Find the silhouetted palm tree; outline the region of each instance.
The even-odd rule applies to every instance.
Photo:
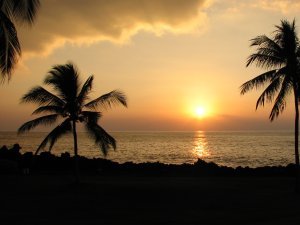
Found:
[[[95,141],[102,151],[105,156],[110,146],[111,147],[116,148],[116,140],[106,132],[102,127],[97,124],[102,112],[96,111],[98,107],[106,108],[110,108],[111,106],[120,104],[126,107],[127,106],[126,97],[122,92],[115,90],[101,96],[92,101],[86,102],[89,98],[88,96],[92,89],[93,77],[91,75],[81,87],[77,68],[71,63],[63,65],[56,65],[49,72],[44,81],[44,84],[51,86],[56,93],[56,95],[39,86],[35,87],[32,89],[22,97],[21,102],[27,103],[31,102],[40,105],[32,114],[46,113],[46,115],[40,117],[25,123],[19,128],[18,132],[21,133],[28,131],[39,125],[50,125],[56,122],[60,118],[65,119],[48,134],[37,149],[35,155],[49,143],[49,152],[57,140],[62,136],[70,132],[73,132],[74,144],[74,156],[75,154],[77,180],[78,182],[78,167],[77,163],[78,153],[77,141],[76,122],[84,123],[86,130]]]
[[[255,53],[249,56],[246,66],[256,63],[256,66],[268,70],[268,71],[243,84],[241,87],[241,93],[242,95],[255,88],[257,89],[267,84],[268,85],[258,99],[256,105],[256,109],[260,106],[264,106],[265,102],[271,102],[275,99],[274,105],[271,111],[269,118],[272,121],[282,113],[286,106],[286,98],[292,92],[294,96],[295,118],[295,162],[299,174],[299,154],[298,147],[299,125],[299,106],[298,108],[299,100],[299,58],[300,52],[298,39],[295,27],[295,20],[291,23],[285,20],[282,20],[280,25],[276,27],[273,39],[263,35],[255,38],[251,40],[251,46],[255,46],[257,48]]]
[[[21,54],[21,49],[16,30],[15,23],[26,23],[31,25],[34,21],[36,16],[37,9],[39,8],[40,2],[39,0],[0,0],[0,61],[1,79],[3,82],[6,78],[9,80],[13,69],[18,59]]]

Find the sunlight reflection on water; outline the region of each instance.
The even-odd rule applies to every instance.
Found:
[[[196,133],[195,131],[194,142],[194,147],[192,151],[196,158],[199,158],[205,160],[206,157],[211,155],[210,154],[209,149],[207,147],[207,142],[205,134],[205,132],[201,131],[197,131]]]

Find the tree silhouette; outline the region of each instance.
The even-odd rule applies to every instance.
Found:
[[[36,150],[36,154],[48,144],[49,144],[49,152],[51,150],[57,140],[64,135],[71,132],[73,133],[74,143],[74,151],[76,168],[76,176],[78,182],[78,153],[77,138],[76,123],[83,123],[87,131],[105,155],[110,147],[116,149],[116,140],[106,132],[102,127],[98,125],[98,122],[101,117],[101,112],[97,111],[97,108],[108,108],[120,104],[126,107],[127,105],[125,94],[117,90],[112,91],[88,102],[89,96],[88,96],[92,89],[93,79],[91,75],[81,87],[80,83],[78,69],[71,63],[63,65],[56,65],[50,70],[43,83],[52,87],[56,94],[52,93],[40,86],[34,87],[22,97],[21,102],[26,103],[34,103],[40,105],[32,114],[45,114],[40,117],[25,123],[18,129],[18,133],[22,133],[33,129],[39,125],[50,125],[58,121],[59,118],[63,118],[63,121],[48,134]]]
[[[300,52],[298,39],[295,26],[295,20],[291,23],[285,20],[282,20],[280,25],[276,27],[273,38],[270,38],[265,35],[258,36],[251,40],[251,46],[256,47],[256,52],[249,56],[246,66],[248,66],[254,63],[258,67],[268,71],[248,81],[241,86],[241,93],[242,95],[253,89],[257,89],[262,87],[267,84],[268,85],[257,100],[256,109],[260,106],[264,106],[265,102],[270,103],[274,101],[274,104],[270,114],[269,119],[272,121],[279,116],[279,114],[283,112],[286,107],[286,98],[292,92],[294,96],[295,118],[295,132],[294,130],[295,138],[295,160],[297,171],[297,189],[299,189],[299,152],[298,147],[299,125],[299,85],[299,58]]]
[[[10,80],[11,74],[18,59],[21,54],[21,47],[18,38],[15,23],[20,23],[18,24],[26,23],[30,25],[34,22],[36,15],[37,9],[39,8],[40,2],[39,0],[0,0],[0,60],[1,80],[2,82],[6,79]]]

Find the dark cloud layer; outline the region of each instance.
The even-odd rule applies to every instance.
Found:
[[[21,40],[25,53],[44,54],[48,54],[54,49],[63,45],[67,42],[78,44],[86,43],[88,44],[103,40],[109,40],[117,42],[121,42],[128,39],[140,30],[147,30],[159,34],[166,31],[179,33],[194,30],[202,25],[205,19],[205,13],[202,11],[209,5],[210,0],[112,0],[41,0],[42,6],[36,24],[31,29],[25,28],[21,28],[20,33]]]

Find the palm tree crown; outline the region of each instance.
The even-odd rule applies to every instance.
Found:
[[[15,23],[20,23],[18,24],[26,23],[30,25],[33,23],[36,17],[36,13],[38,9],[40,4],[40,0],[0,0],[0,64],[1,78],[2,82],[6,79],[10,79],[12,71],[18,59],[21,54],[21,47],[18,38]]]
[[[55,123],[59,118],[63,118],[63,121],[48,134],[37,149],[36,154],[49,143],[49,152],[57,140],[66,133],[73,132],[74,138],[74,147],[75,155],[77,155],[77,146],[76,123],[83,123],[86,129],[95,142],[106,156],[108,148],[110,147],[116,148],[116,140],[106,132],[102,127],[98,125],[98,122],[101,117],[101,112],[95,110],[99,107],[104,107],[105,108],[120,104],[127,107],[126,97],[121,91],[115,90],[101,96],[91,101],[90,102],[88,96],[92,89],[93,80],[93,76],[90,76],[83,85],[80,85],[79,74],[78,69],[71,63],[54,66],[49,72],[44,81],[44,84],[52,87],[56,94],[53,94],[47,90],[40,86],[34,87],[22,97],[21,102],[27,103],[31,102],[40,105],[32,114],[47,114],[25,123],[19,128],[18,132],[21,133],[28,131],[39,125],[49,125]]]
[[[268,70],[268,71],[248,81],[241,86],[241,93],[242,95],[255,88],[257,89],[267,84],[268,85],[257,100],[256,107],[264,106],[265,102],[272,102],[277,94],[269,118],[272,122],[282,112],[283,112],[286,106],[286,99],[287,95],[294,91],[298,99],[298,91],[299,75],[297,72],[298,62],[297,58],[299,54],[298,40],[295,28],[295,20],[291,23],[283,19],[280,26],[276,26],[275,34],[273,40],[265,35],[258,36],[251,40],[251,46],[257,47],[257,51],[249,56],[247,63],[247,67],[255,62],[257,67]]]

